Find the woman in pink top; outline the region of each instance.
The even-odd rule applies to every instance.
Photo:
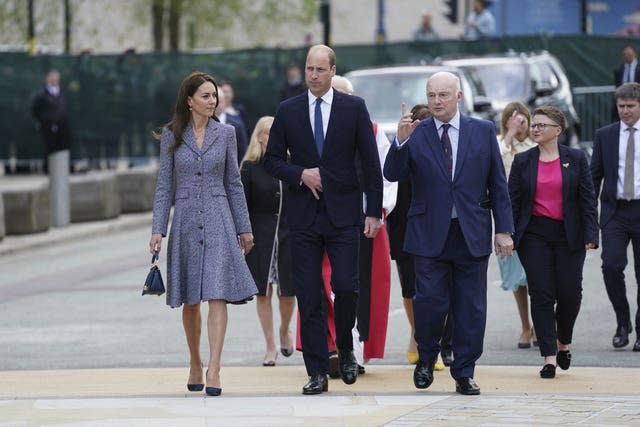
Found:
[[[559,109],[549,106],[542,106],[533,111],[531,124],[532,138],[539,146],[515,155],[509,178],[509,189],[512,205],[515,228],[514,244],[517,249],[527,277],[531,302],[531,312],[541,355],[545,361],[539,376],[543,378],[555,378],[556,365],[565,370],[569,368],[571,361],[569,346],[572,340],[573,329],[580,307],[582,295],[582,271],[587,249],[598,247],[598,236],[596,200],[586,155],[580,150],[558,144],[558,137],[566,129],[566,119]]]

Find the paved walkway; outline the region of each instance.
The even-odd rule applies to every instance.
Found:
[[[428,390],[416,390],[412,383],[412,366],[371,365],[353,386],[347,386],[340,380],[330,380],[329,392],[318,396],[304,396],[299,392],[306,379],[303,366],[251,367],[224,367],[221,375],[223,394],[219,397],[206,397],[203,392],[189,393],[184,386],[187,369],[115,369],[0,372],[0,426],[29,426],[44,425],[67,426],[275,426],[294,425],[377,426],[481,426],[551,425],[614,426],[640,426],[640,369],[573,368],[559,373],[555,379],[545,380],[537,377],[537,367],[478,366],[475,377],[482,389],[481,396],[462,396],[454,392],[454,383],[447,370],[436,373],[436,379]]]
[[[31,426],[230,426],[334,425],[339,426],[509,426],[524,425],[640,426],[640,368],[598,368],[576,367],[560,372],[554,380],[541,380],[537,373],[538,367],[521,367],[477,366],[476,379],[482,389],[481,396],[462,396],[455,393],[454,383],[447,370],[436,373],[436,380],[428,390],[418,391],[412,385],[412,365],[370,365],[354,386],[346,386],[339,380],[330,380],[329,393],[318,396],[302,396],[300,391],[307,378],[303,366],[225,367],[222,372],[223,395],[215,398],[205,397],[203,393],[187,393],[184,385],[187,369],[104,369],[37,371],[0,371],[0,427]],[[26,236],[7,236],[0,243],[0,255],[26,252],[30,248],[52,246],[57,242],[87,238],[97,234],[136,228],[150,224],[151,213],[122,215],[110,221],[73,224],[68,227]]]

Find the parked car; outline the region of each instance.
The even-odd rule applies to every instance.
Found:
[[[454,66],[463,69],[469,77],[472,83],[481,86],[492,103],[494,109],[500,114],[508,103],[514,101],[520,101],[527,105],[531,110],[540,105],[553,105],[562,110],[567,119],[568,127],[560,139],[561,143],[575,147],[579,146],[580,136],[580,119],[574,107],[571,87],[563,67],[557,58],[547,52],[543,51],[534,53],[508,53],[504,54],[458,58],[447,58],[436,61],[444,65]]]
[[[464,72],[454,67],[438,65],[413,65],[411,66],[397,66],[354,70],[344,75],[352,82],[356,94],[364,99],[372,120],[378,123],[379,128],[383,130],[392,141],[395,137],[398,121],[401,115],[401,104],[405,102],[410,110],[413,105],[427,102],[426,93],[426,80],[435,73],[441,71],[448,71],[454,73],[460,78],[463,97],[459,104],[460,111],[465,114],[483,118],[495,123],[496,115],[489,100],[485,96],[481,86],[471,84]]]

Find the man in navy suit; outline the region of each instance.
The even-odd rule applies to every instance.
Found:
[[[594,183],[596,195],[600,193],[600,225],[602,232],[602,271],[607,292],[616,314],[617,328],[612,340],[612,346],[619,349],[629,344],[628,336],[632,331],[629,303],[627,299],[624,272],[627,262],[627,248],[630,241],[633,245],[634,264],[637,284],[640,285],[640,150],[638,143],[640,136],[640,98],[640,83],[625,83],[616,89],[615,95],[617,110],[621,120],[596,131],[590,169]],[[636,338],[632,351],[640,351],[640,336],[638,332],[640,325],[640,309],[635,315]],[[638,307],[640,307],[640,287],[636,290]]]
[[[248,134],[243,119],[238,115],[232,114],[227,111],[229,104],[227,95],[223,87],[221,85],[218,89],[218,104],[216,108],[216,113],[221,123],[232,125],[235,129],[238,160],[238,164],[240,164],[248,147]]]
[[[630,83],[635,82],[640,83],[640,68],[638,65],[637,55],[633,46],[628,45],[623,48],[623,62],[619,67],[614,70],[614,82],[616,87],[617,87],[625,83]]]
[[[635,82],[640,84],[640,68],[638,63],[636,50],[632,45],[626,45],[622,51],[623,62],[619,67],[615,68],[613,73],[614,77],[614,83],[616,88],[623,84]],[[615,103],[613,104],[611,112],[611,122],[620,121]]]
[[[475,363],[482,353],[486,319],[487,277],[488,258],[491,253],[492,210],[496,229],[495,249],[498,256],[511,256],[513,247],[511,236],[514,228],[506,179],[493,124],[461,115],[457,106],[462,94],[458,77],[448,72],[438,72],[427,80],[427,99],[432,118],[414,122],[404,103],[396,139],[387,156],[384,167],[384,175],[390,182],[410,178],[413,185],[412,201],[409,210],[404,250],[414,255],[416,276],[416,292],[413,301],[419,360],[414,371],[414,383],[417,388],[428,388],[433,380],[433,371],[439,350],[445,316],[452,304],[453,330],[452,344],[454,359],[449,370],[456,383],[456,392],[467,395],[480,394],[480,388],[473,380]]]
[[[328,389],[327,374],[329,370],[327,339],[327,324],[322,307],[322,258],[326,249],[332,268],[331,283],[334,296],[336,339],[341,375],[344,382],[350,385],[357,380],[358,366],[353,354],[353,341],[351,331],[355,324],[358,295],[358,277],[359,241],[364,217],[364,235],[373,239],[380,228],[382,215],[382,174],[370,118],[364,102],[361,98],[334,91],[330,85],[336,70],[334,51],[325,45],[317,45],[310,48],[306,59],[305,78],[309,90],[282,102],[277,110],[270,134],[265,159],[265,168],[271,175],[289,184],[287,219],[291,235],[292,272],[301,320],[301,337],[304,359],[309,381],[303,388],[303,394],[320,394]],[[362,207],[362,195],[355,165],[356,152],[360,155],[367,204],[365,214]]]

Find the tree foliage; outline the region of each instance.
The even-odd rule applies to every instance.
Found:
[[[288,26],[308,26],[313,20],[316,14],[316,0],[168,0],[149,0],[153,18],[154,47],[163,47],[164,30],[156,25],[166,26],[169,33],[169,49],[174,50],[184,47],[191,49],[199,47],[228,47],[233,44],[234,36],[241,34],[249,40],[251,45],[262,46],[265,36],[277,29]],[[182,36],[186,36],[186,43],[181,43]],[[163,11],[162,19],[159,19],[159,11]]]

